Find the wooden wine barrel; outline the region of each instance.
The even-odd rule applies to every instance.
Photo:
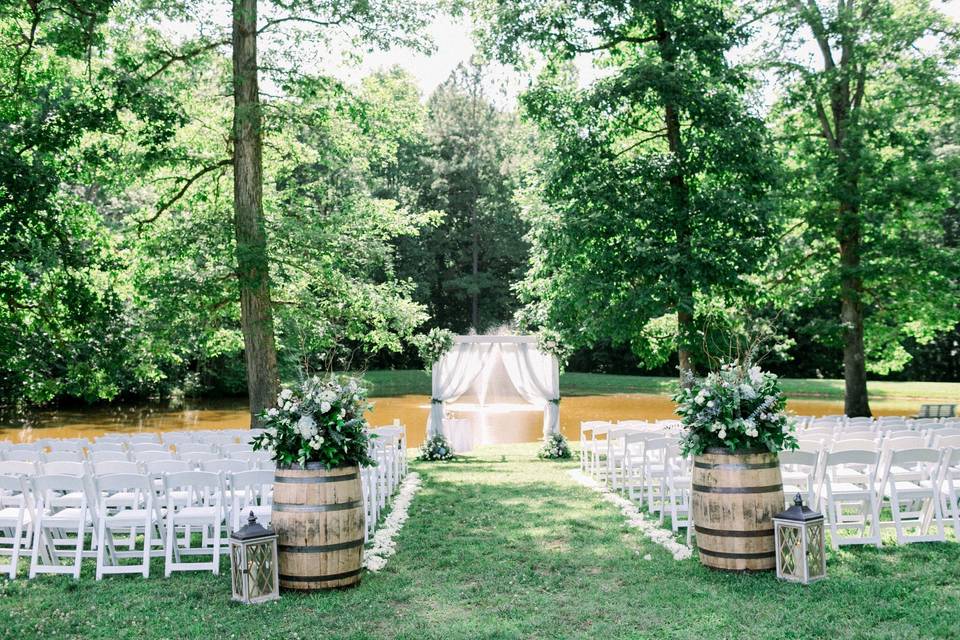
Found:
[[[307,463],[305,468],[299,465],[278,465],[273,489],[272,526],[278,536],[280,586],[287,589],[314,590],[348,587],[359,584],[364,540],[364,512],[359,467],[344,467],[327,470],[319,463]]]
[[[718,569],[731,570],[767,570],[775,568],[773,516],[784,510],[784,500],[778,456],[765,450],[749,450],[733,453],[723,448],[709,448],[704,454],[695,457],[692,477],[693,489],[691,507],[700,559],[704,565]]]

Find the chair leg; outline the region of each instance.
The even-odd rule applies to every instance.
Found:
[[[142,575],[145,579],[149,577],[151,552],[152,534],[153,525],[148,517],[145,522],[144,533],[143,560],[143,570]]]

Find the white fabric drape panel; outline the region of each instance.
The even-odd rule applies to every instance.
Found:
[[[558,366],[553,356],[541,352],[529,343],[505,343],[500,345],[500,354],[505,368],[515,388],[526,401],[544,409],[543,433],[544,437],[559,431],[559,405],[551,400],[559,399],[559,385]]]
[[[468,390],[473,382],[484,372],[489,353],[496,345],[492,343],[458,343],[432,367],[432,390],[431,409],[428,426],[428,437],[442,433],[442,423],[444,415],[443,403],[456,400]]]

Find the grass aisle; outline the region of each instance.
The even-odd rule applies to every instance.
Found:
[[[566,472],[575,465],[533,460],[534,445],[488,448],[475,458],[446,464],[416,465],[424,482],[398,540],[398,551],[379,574],[366,574],[359,589],[303,596],[285,595],[280,602],[248,608],[229,603],[229,581],[225,575],[181,574],[163,580],[161,562],[155,562],[151,580],[121,576],[94,583],[91,565],[79,583],[59,577],[0,582],[0,628],[8,638],[333,638],[477,639],[484,638],[832,638],[956,638],[960,627],[960,545],[954,543],[854,549],[831,555],[828,580],[807,588],[779,583],[770,575],[728,575],[702,569],[695,560],[675,562],[667,552],[627,526],[618,510],[588,489],[576,485]]]

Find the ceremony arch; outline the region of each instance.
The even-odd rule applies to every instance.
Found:
[[[559,365],[555,357],[538,349],[536,336],[456,336],[452,349],[432,366],[432,393],[428,432],[430,436],[442,433],[445,403],[454,402],[471,389],[475,391],[481,405],[485,404],[491,376],[494,371],[504,370],[517,394],[526,402],[543,410],[543,437],[559,432]]]

